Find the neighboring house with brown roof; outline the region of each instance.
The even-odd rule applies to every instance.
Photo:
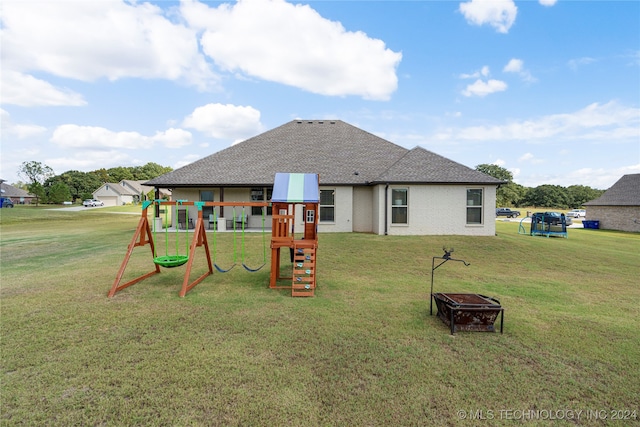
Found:
[[[22,189],[6,184],[5,180],[0,179],[0,191],[1,197],[8,198],[15,204],[31,204],[34,199],[35,201],[36,196]]]
[[[599,228],[604,229],[625,231],[632,232],[640,232],[640,174],[628,174],[619,179],[617,182],[598,198],[584,204],[586,208],[588,220],[599,220]]]
[[[419,147],[409,150],[339,120],[294,120],[149,181],[145,185],[172,188],[174,200],[189,200],[240,201],[270,200],[275,173],[318,173],[320,180],[320,207],[319,232],[361,232],[396,235],[495,235],[495,214],[496,190],[502,181]],[[259,227],[261,222],[261,208],[252,208],[248,220],[249,227]],[[227,208],[216,215],[228,217],[232,214]],[[295,218],[304,218],[300,213]]]

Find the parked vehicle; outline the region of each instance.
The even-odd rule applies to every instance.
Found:
[[[496,211],[496,215],[497,217],[501,216],[505,216],[508,218],[515,218],[519,216],[520,216],[520,211],[512,210],[509,208],[497,208]]]
[[[586,217],[586,210],[582,209],[574,209],[566,213],[567,218],[568,217],[575,218]]]
[[[10,198],[6,198],[2,197],[4,198],[0,198],[0,207],[5,208],[12,208],[15,206]]]
[[[100,206],[104,206],[104,203],[101,201],[97,199],[86,199],[88,200],[84,200],[83,205],[85,207],[91,207]]]
[[[569,217],[559,212],[544,212],[542,213],[536,213],[537,215],[541,215],[544,220],[544,222],[548,223],[552,225],[562,225],[562,218],[564,217],[566,226],[572,225],[572,221],[571,217]]]

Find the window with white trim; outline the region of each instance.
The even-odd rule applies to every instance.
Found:
[[[391,198],[392,196],[392,224],[408,224],[408,189],[404,188],[397,189],[392,189]]]
[[[320,189],[320,202],[319,207],[320,213],[319,222],[335,222],[335,189],[327,190],[329,189],[324,190]]]
[[[466,194],[466,223],[469,225],[479,225],[483,223],[483,188],[468,188]]]
[[[272,188],[269,187],[265,188],[251,188],[251,201],[256,202],[254,201],[261,202],[266,201],[270,201],[272,196]],[[253,216],[262,216],[263,207],[255,207],[255,206],[250,209]],[[268,205],[266,213],[267,216],[272,215],[272,207]]]

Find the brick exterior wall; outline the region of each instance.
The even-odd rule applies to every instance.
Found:
[[[599,229],[627,231],[628,232],[640,232],[640,206],[588,206],[586,220],[599,220]]]

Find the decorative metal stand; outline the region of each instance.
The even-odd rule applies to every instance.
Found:
[[[440,257],[432,257],[431,284],[430,294],[431,298],[430,309],[430,315],[432,315],[433,299],[434,272],[437,268],[441,266],[448,261],[453,261],[462,262],[465,266],[469,266],[470,264],[463,260],[451,258],[451,253],[455,250],[452,248],[448,250],[443,246],[444,255]],[[436,259],[444,260],[437,265],[435,265]]]

